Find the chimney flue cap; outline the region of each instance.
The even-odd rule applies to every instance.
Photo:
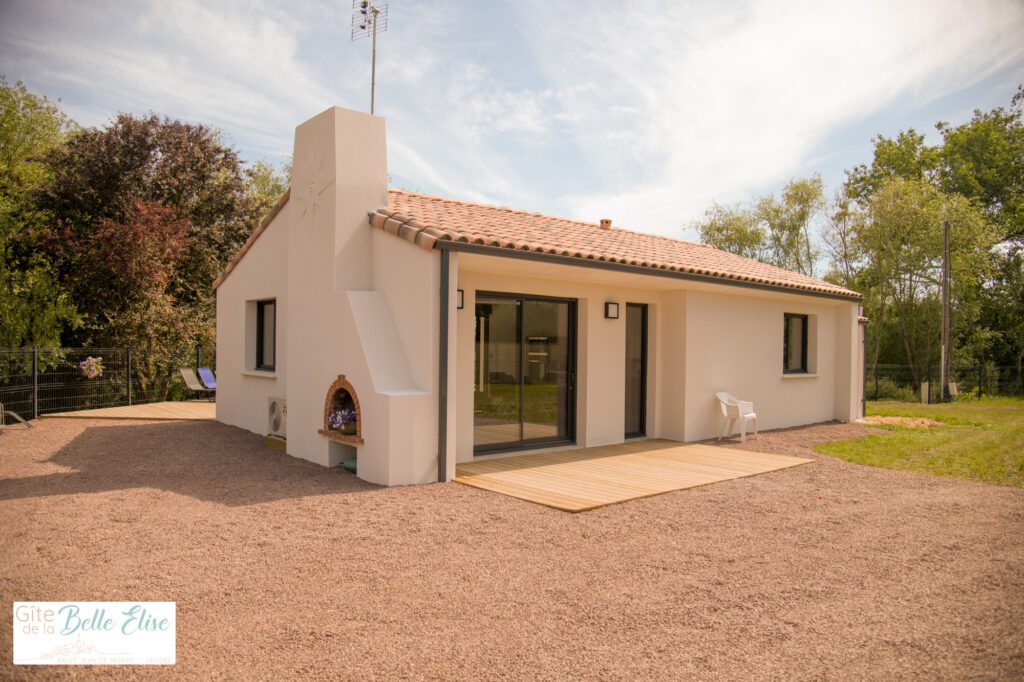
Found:
[[[601,218],[600,221],[600,227],[603,229],[610,229],[612,226],[612,220],[608,218]]]

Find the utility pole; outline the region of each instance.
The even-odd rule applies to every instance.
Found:
[[[355,41],[368,36],[372,36],[371,79],[371,90],[370,113],[374,115],[375,103],[375,64],[377,37],[378,31],[386,31],[388,24],[388,7],[386,3],[378,4],[373,0],[353,0],[353,8],[351,40]]]
[[[942,289],[941,351],[940,384],[940,401],[948,401],[948,384],[950,377],[950,267],[949,234],[950,228],[949,221],[944,219],[943,224],[944,237],[943,244],[943,258],[941,284]]]

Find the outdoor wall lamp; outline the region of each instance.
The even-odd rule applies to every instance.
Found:
[[[461,289],[457,289],[457,309],[464,309],[464,291]]]
[[[604,315],[606,319],[619,319],[619,304],[616,302],[605,302],[605,311]]]

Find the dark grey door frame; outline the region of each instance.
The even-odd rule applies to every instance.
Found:
[[[561,445],[575,442],[576,433],[577,388],[576,383],[578,356],[577,330],[578,322],[578,299],[530,294],[478,290],[473,297],[477,301],[481,298],[498,298],[519,301],[546,301],[568,304],[568,346],[567,389],[566,438],[557,440],[537,439],[524,439],[522,429],[525,410],[525,360],[526,346],[522,321],[522,305],[518,309],[517,335],[520,357],[519,387],[520,391],[519,407],[520,411],[520,438],[517,443],[505,444],[480,448],[474,444],[474,455],[488,454]]]
[[[648,365],[649,311],[648,304],[626,302],[626,312],[628,320],[629,308],[639,309],[641,314],[641,356],[639,410],[639,430],[634,432],[627,432],[623,435],[627,438],[643,437],[647,435],[647,412],[646,408],[647,398],[647,381]],[[627,358],[628,356],[628,328],[627,330]]]

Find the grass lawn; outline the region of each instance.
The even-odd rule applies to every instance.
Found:
[[[892,469],[910,470],[1024,488],[1024,398],[984,398],[939,405],[926,405],[888,401],[867,402],[866,415],[924,417],[943,422],[945,426],[930,428],[909,428],[895,427],[888,433],[857,439],[815,445],[815,451],[857,463]]]
[[[519,384],[491,383],[488,393],[477,391],[475,395],[475,412],[479,415],[511,422],[519,422]],[[524,386],[525,410],[525,420],[532,423],[551,424],[557,423],[559,402],[558,387],[556,383],[529,383]]]

